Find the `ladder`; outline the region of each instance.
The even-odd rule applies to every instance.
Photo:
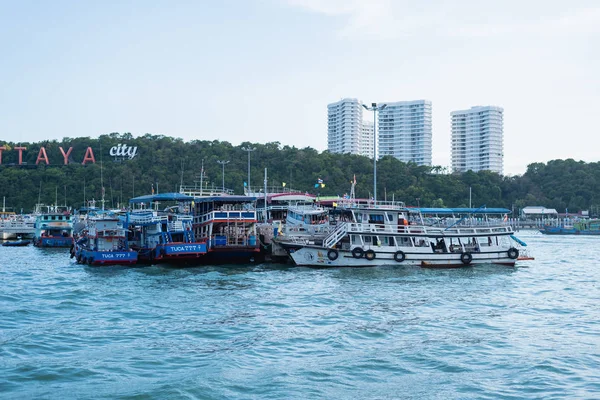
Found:
[[[323,241],[323,246],[327,248],[331,248],[333,246],[338,242],[347,234],[348,230],[347,223],[342,223],[337,226],[335,230],[328,235]]]

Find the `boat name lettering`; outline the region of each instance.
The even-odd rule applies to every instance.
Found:
[[[102,253],[101,256],[105,259],[111,259],[126,258],[126,254],[122,253]]]
[[[199,251],[201,250],[199,246],[195,245],[184,245],[180,246],[174,246],[170,247],[170,250],[175,252],[188,251]]]

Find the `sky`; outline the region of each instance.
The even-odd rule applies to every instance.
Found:
[[[309,146],[323,152],[327,147],[327,104],[350,96],[366,103],[426,99],[433,103],[433,165],[450,166],[450,112],[478,105],[494,105],[504,107],[504,174],[523,175],[529,163],[570,158],[591,162],[599,161],[598,117],[600,109],[600,2],[593,0],[505,0],[500,2],[427,0],[314,0],[126,1],[20,1],[0,0],[0,141],[27,142],[85,136],[93,137],[112,132],[131,132],[135,137],[148,133],[192,140],[219,140],[238,145],[244,142],[262,143],[275,142],[301,148]]]

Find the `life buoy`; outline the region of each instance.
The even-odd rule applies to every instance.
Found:
[[[371,249],[370,249],[364,252],[364,254],[365,258],[370,261],[375,259],[376,257],[376,252]]]
[[[362,258],[364,254],[363,248],[357,247],[352,250],[352,256],[355,258]]]
[[[507,252],[509,258],[512,259],[517,259],[519,255],[519,252],[517,248],[511,247]]]
[[[330,249],[327,254],[328,259],[332,261],[336,260],[337,259],[339,255],[337,250],[335,249]]]
[[[469,252],[463,252],[460,257],[461,261],[464,265],[469,265],[472,261],[473,257],[471,253]]]
[[[394,260],[397,262],[402,262],[405,260],[406,256],[404,252],[402,251],[397,251],[394,255]]]

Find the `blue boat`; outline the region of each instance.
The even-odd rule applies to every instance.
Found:
[[[73,220],[69,209],[55,206],[49,207],[47,212],[38,213],[34,226],[35,230],[33,241],[34,246],[41,247],[65,247],[70,248],[73,244]]]
[[[138,253],[128,246],[127,236],[127,232],[118,216],[111,213],[100,212],[95,215],[89,215],[86,221],[85,227],[80,236],[75,242],[71,252],[71,257],[75,257],[78,263],[83,264],[100,266],[119,265],[133,265],[137,263]]]
[[[30,240],[26,240],[18,239],[20,240],[9,242],[4,242],[2,245],[2,246],[7,247],[19,247],[28,246],[31,242]]]
[[[600,235],[600,219],[591,219],[589,220],[583,220],[575,222],[571,225],[558,226],[554,226],[546,225],[539,231],[544,234],[555,235]]]
[[[128,229],[128,239],[133,249],[138,251],[138,262],[147,264],[164,263],[179,263],[195,265],[200,264],[207,252],[207,240],[198,240],[195,236],[192,226],[193,218],[191,211],[194,198],[180,193],[163,193],[154,195],[141,196],[130,200],[133,209],[125,215],[125,225]],[[157,210],[160,203],[173,203],[176,204],[165,208],[161,211]]]

